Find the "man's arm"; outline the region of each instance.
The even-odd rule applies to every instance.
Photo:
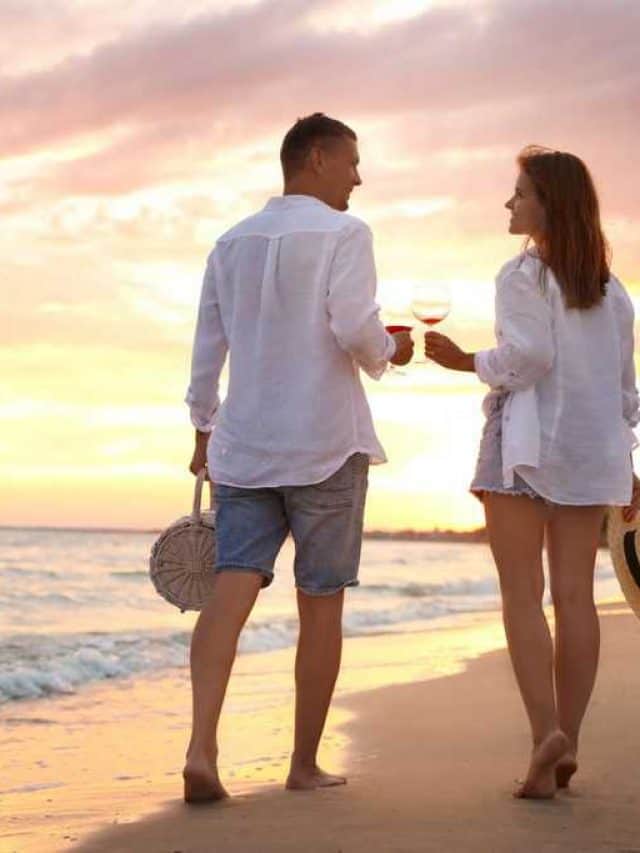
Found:
[[[195,434],[195,445],[193,454],[189,469],[195,476],[207,465],[207,449],[210,436],[210,432],[202,432],[196,429]]]
[[[348,352],[361,367],[373,378],[379,379],[390,360],[397,356],[396,341],[385,330],[379,318],[379,306],[375,303],[376,277],[371,231],[362,223],[356,223],[341,234],[331,269],[328,298],[328,308],[331,328],[341,348]]]
[[[185,399],[190,409],[191,420],[196,430],[196,443],[190,469],[196,475],[206,462],[206,451],[209,435],[215,423],[219,402],[218,388],[220,375],[227,353],[228,345],[221,318],[216,285],[216,278],[219,274],[218,265],[214,250],[209,258],[202,287],[192,355],[191,380]]]

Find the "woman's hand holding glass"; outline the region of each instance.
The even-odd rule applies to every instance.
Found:
[[[436,332],[427,332],[425,335],[425,356],[429,359],[448,369],[473,372],[475,370],[474,361],[474,354],[465,352],[448,337]]]

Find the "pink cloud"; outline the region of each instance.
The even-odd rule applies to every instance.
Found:
[[[117,195],[174,181],[196,181],[215,156],[266,137],[278,138],[296,117],[319,108],[344,119],[357,130],[374,125],[385,140],[386,159],[367,158],[368,135],[361,133],[365,182],[361,197],[378,203],[423,197],[455,196],[456,210],[430,222],[431,231],[454,224],[461,234],[481,233],[489,216],[502,223],[502,204],[513,181],[515,154],[525,143],[536,142],[575,151],[592,167],[609,215],[639,219],[638,201],[626,169],[635,160],[640,127],[640,63],[637,56],[640,4],[627,0],[584,0],[577,27],[575,4],[558,4],[549,0],[500,0],[468,10],[459,6],[433,9],[417,17],[364,33],[319,31],[308,26],[309,13],[328,4],[298,0],[268,0],[256,6],[131,29],[84,55],[72,55],[45,71],[0,79],[0,108],[9,119],[0,125],[0,156],[52,149],[89,133],[118,129],[117,139],[96,153],[49,165],[14,187],[3,208],[6,213],[47,200],[82,195]],[[241,175],[223,175],[246,191]],[[482,151],[496,152],[483,160]]]
[[[297,0],[274,0],[223,15],[210,14],[175,25],[156,25],[98,47],[88,56],[72,56],[49,70],[3,81],[0,107],[12,117],[0,130],[0,149],[5,155],[50,145],[82,133],[119,124],[146,124],[207,115],[213,124],[240,122],[253,133],[286,126],[297,114],[328,104],[347,119],[370,115],[394,115],[414,109],[445,128],[460,110],[478,110],[490,128],[495,114],[505,114],[507,128],[513,129],[508,112],[522,104],[539,106],[563,105],[568,117],[584,103],[638,105],[637,31],[640,24],[640,8],[635,2],[590,0],[581,4],[578,28],[573,5],[531,1],[495,3],[479,18],[460,8],[431,10],[410,21],[393,24],[366,35],[310,31],[303,21],[314,4]],[[462,130],[474,131],[462,121]]]

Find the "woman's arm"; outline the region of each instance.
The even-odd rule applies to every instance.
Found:
[[[609,287],[616,288],[615,297],[617,297],[615,302],[620,340],[621,365],[622,413],[630,432],[630,443],[633,449],[638,443],[632,430],[640,421],[640,410],[638,393],[636,385],[634,358],[634,310],[633,305],[623,285],[613,277]],[[634,518],[640,505],[640,481],[634,472],[633,477],[632,498],[630,504],[622,510],[625,522],[630,523]],[[633,457],[631,457],[631,464],[633,469]]]
[[[640,420],[640,405],[636,382],[634,359],[634,311],[633,304],[622,284],[615,279],[618,289],[616,305],[620,343],[620,347],[622,370],[621,376],[623,411],[623,416],[630,428],[634,428]]]
[[[534,384],[552,368],[554,356],[551,315],[551,308],[537,280],[520,269],[515,269],[499,279],[496,294],[496,314],[499,333],[498,345],[494,348],[477,353],[474,360],[478,377],[494,388],[499,388],[509,391],[522,390]]]
[[[429,332],[425,334],[425,356],[448,369],[471,372],[475,372],[474,358],[474,354],[465,352],[446,336],[435,332]]]
[[[450,369],[476,372],[480,379],[494,388],[499,388],[507,391],[522,390],[534,384],[551,368],[554,356],[550,306],[540,288],[539,284],[523,271],[517,268],[498,280],[496,296],[496,311],[499,340],[497,347],[473,354],[462,351],[451,339],[437,333],[426,333],[425,338],[425,354],[438,363]]]

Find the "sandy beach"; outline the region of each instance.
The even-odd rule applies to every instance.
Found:
[[[636,665],[640,625],[621,605],[602,608],[603,647],[600,676],[583,735],[582,764],[572,790],[547,803],[516,801],[510,796],[513,780],[524,771],[528,745],[527,726],[504,649],[480,655],[457,674],[422,681],[431,659],[438,660],[438,647],[462,641],[456,632],[424,632],[394,637],[387,635],[347,640],[345,654],[347,681],[330,719],[321,762],[349,774],[348,787],[308,793],[282,791],[291,733],[290,706],[285,702],[250,715],[234,714],[234,705],[243,701],[243,678],[249,679],[250,659],[240,660],[222,731],[225,754],[235,758],[222,773],[235,797],[224,804],[194,808],[181,803],[179,773],[189,709],[183,671],[168,677],[97,686],[88,694],[57,699],[58,726],[40,722],[44,740],[27,742],[23,736],[31,706],[23,705],[20,718],[5,718],[4,764],[15,789],[2,795],[3,823],[0,850],[22,852],[70,850],[86,853],[145,850],[190,853],[204,851],[306,851],[354,853],[375,849],[399,853],[407,851],[614,851],[624,853],[640,850],[640,786],[636,759],[640,746],[637,717],[640,706],[640,676]],[[290,681],[291,649],[271,654],[264,676],[270,687]],[[495,646],[498,627],[494,620],[476,627],[475,648]],[[384,679],[397,681],[392,687],[364,690]],[[65,785],[51,781],[64,773]],[[33,765],[41,767],[34,781]],[[25,779],[32,783],[26,797]]]

